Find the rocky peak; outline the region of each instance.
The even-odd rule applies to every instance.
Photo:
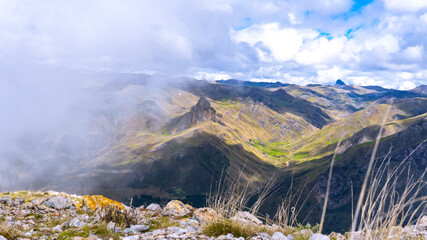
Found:
[[[346,84],[340,79],[338,79],[335,84],[337,86],[346,86]]]
[[[201,96],[196,105],[191,108],[190,115],[191,116],[190,120],[190,124],[193,124],[203,122],[208,120],[215,121],[216,119],[216,113],[215,109],[211,106],[210,102],[203,96]]]

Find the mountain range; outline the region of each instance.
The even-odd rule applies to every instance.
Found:
[[[207,197],[224,178],[228,179],[226,184],[245,183],[259,195],[264,187],[275,181],[261,209],[262,213],[271,215],[289,191],[300,189],[307,198],[301,210],[302,222],[315,223],[319,221],[326,189],[327,175],[334,150],[338,153],[332,179],[326,231],[348,230],[351,220],[352,201],[356,201],[380,126],[385,119],[384,130],[377,155],[378,162],[387,157],[391,162],[398,163],[409,156],[413,176],[420,176],[427,167],[427,86],[420,86],[412,90],[404,91],[373,86],[346,85],[341,79],[334,85],[311,84],[302,86],[292,84],[242,81],[233,79],[213,82],[184,78],[164,80],[146,74],[87,89],[87,93],[102,96],[104,106],[91,112],[90,123],[83,138],[73,137],[64,130],[61,134],[49,136],[41,141],[29,141],[24,144],[27,150],[35,153],[47,164],[43,174],[32,182],[32,188],[41,189],[45,188],[82,194],[102,194],[114,199],[127,202],[132,198],[135,205],[179,199],[196,207],[204,205]],[[21,167],[16,174],[9,172],[5,178],[30,179],[32,168]],[[40,148],[54,149],[46,153]],[[18,189],[22,185],[9,186]],[[423,194],[427,196],[427,189],[423,189]],[[70,141],[73,147],[70,151]]]

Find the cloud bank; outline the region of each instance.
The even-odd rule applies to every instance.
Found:
[[[0,70],[6,72],[11,69],[27,69],[29,65],[70,69],[87,69],[97,71],[154,73],[174,76],[179,75],[210,79],[233,78],[258,81],[279,81],[299,84],[316,83],[331,83],[340,78],[349,83],[407,89],[422,84],[427,84],[427,60],[425,56],[427,45],[427,2],[419,0],[329,0],[325,1],[303,0],[276,1],[270,0],[229,0],[199,1],[193,0],[171,1],[161,0],[85,1],[0,0]],[[4,75],[2,81],[14,76]]]

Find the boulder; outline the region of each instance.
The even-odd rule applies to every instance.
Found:
[[[89,207],[92,212],[94,212],[98,207],[98,209],[104,207],[116,207],[122,210],[125,210],[124,205],[116,201],[105,197],[101,195],[94,195],[90,196],[86,194],[83,198],[82,204],[77,204],[77,209],[88,210]]]
[[[183,204],[181,201],[177,200],[172,200],[165,206],[162,213],[163,215],[172,216],[177,216],[182,217],[189,214],[193,209],[190,205],[186,204]]]
[[[280,232],[274,232],[273,237],[272,235],[271,240],[288,240],[288,239],[285,235]]]
[[[59,196],[55,196],[48,199],[44,204],[45,206],[59,210],[65,209],[71,207],[72,205],[72,204],[69,198],[67,198]]]
[[[213,220],[219,219],[219,216],[216,211],[210,208],[197,208],[199,209],[195,209],[193,213],[193,217],[201,224],[205,224],[208,222],[215,221]]]
[[[147,231],[149,229],[149,225],[131,225],[130,228],[131,231],[134,232],[139,232],[139,233]]]
[[[246,211],[238,211],[230,220],[238,222],[241,222],[246,224],[250,224],[261,225],[262,223],[263,222],[256,217],[250,213]]]
[[[79,226],[81,222],[81,220],[77,217],[75,218],[74,218],[69,222],[69,226],[72,227],[79,227]]]
[[[159,204],[151,203],[146,209],[150,211],[154,211],[157,212],[162,210],[162,209]]]
[[[314,234],[311,236],[309,240],[330,240],[330,238],[328,236],[317,233],[315,234]]]

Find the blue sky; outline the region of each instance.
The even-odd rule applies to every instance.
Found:
[[[229,78],[257,81],[279,81],[299,84],[318,83],[329,84],[340,78],[350,84],[373,85],[402,89],[409,89],[421,84],[427,84],[427,37],[427,0],[421,0],[288,0],[284,1],[276,0],[183,0],[179,1],[153,0],[94,1],[80,0],[72,1],[0,0],[0,68],[4,72],[13,72],[23,68],[50,67],[68,69],[88,69],[98,71],[125,72],[140,72],[176,76],[187,76],[210,80]]]

